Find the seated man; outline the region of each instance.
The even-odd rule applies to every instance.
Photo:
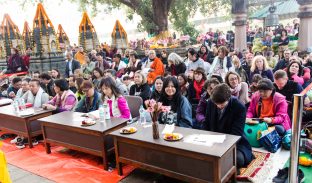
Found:
[[[40,81],[36,79],[32,79],[29,83],[29,87],[31,89],[25,93],[22,98],[25,100],[25,103],[29,103],[33,104],[33,107],[37,108],[41,108],[43,104],[46,104],[49,100],[49,96],[40,86]]]
[[[206,118],[203,124],[203,129],[209,131],[229,134],[236,135],[241,137],[237,145],[237,168],[245,167],[252,161],[253,157],[251,147],[244,133],[244,128],[246,116],[246,110],[244,105],[235,97],[231,96],[231,91],[228,85],[224,84],[219,84],[212,90],[212,94],[210,99],[208,100],[206,108]]]
[[[146,66],[145,64],[145,68],[150,68],[147,75],[147,80],[148,84],[152,85],[157,76],[162,76],[164,73],[164,66],[162,62],[159,58],[156,57],[156,54],[154,50],[150,50],[149,53],[149,61],[148,59]]]
[[[56,94],[53,87],[54,87],[54,82],[51,76],[47,73],[43,73],[39,75],[40,81],[41,79],[42,87],[46,93],[51,97],[49,98],[53,98]]]
[[[287,112],[288,105],[285,96],[275,91],[274,86],[271,80],[264,78],[258,82],[258,91],[253,94],[247,113],[247,118],[260,118],[270,126],[274,126],[280,136],[283,136],[285,132],[291,128],[290,126],[291,124],[289,116]]]
[[[12,84],[7,90],[8,98],[15,98],[16,95],[18,91],[22,86],[22,81],[20,77],[15,77],[14,79],[13,77]]]

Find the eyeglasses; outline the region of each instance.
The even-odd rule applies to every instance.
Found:
[[[234,81],[238,80],[238,78],[236,77],[234,78],[229,79],[229,81],[233,82]]]

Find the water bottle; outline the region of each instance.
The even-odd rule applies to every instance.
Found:
[[[103,110],[105,110],[103,105],[100,105],[99,108],[99,117],[101,122],[104,122],[105,118],[105,111]]]
[[[104,104],[103,107],[104,107],[105,119],[106,120],[110,120],[110,113],[109,106],[106,104]]]
[[[23,98],[20,98],[19,101],[19,106],[21,111],[22,111],[26,110],[26,106],[25,102]]]
[[[13,104],[14,112],[19,113],[19,104],[18,99],[15,99],[13,102]]]
[[[145,113],[145,110],[143,106],[144,105],[141,105],[139,111],[140,117],[139,115],[140,118],[139,120],[142,126],[143,125],[146,123]]]

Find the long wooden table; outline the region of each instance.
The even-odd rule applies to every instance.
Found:
[[[153,171],[159,173],[188,182],[211,182],[218,183],[230,181],[230,179],[235,180],[236,176],[236,144],[240,137],[226,134],[226,140],[222,143],[217,143],[210,146],[198,145],[184,142],[183,139],[175,142],[169,142],[164,140],[162,134],[158,140],[153,139],[151,127],[145,128],[139,125],[131,125],[139,129],[136,133],[128,135],[120,134],[119,130],[112,132],[111,134],[114,138],[115,150],[117,167],[119,175],[123,175],[122,168],[122,163],[135,165],[147,170]],[[196,134],[217,135],[221,135],[220,133],[177,127],[176,127],[174,132],[181,133],[186,139],[188,135]],[[159,125],[160,133],[165,125]]]
[[[99,156],[103,158],[104,169],[107,170],[108,168],[108,160],[107,158],[110,153],[114,152],[113,138],[108,134],[111,132],[123,127],[127,125],[128,120],[121,118],[112,118],[111,120],[103,122],[97,122],[94,126],[83,127],[81,126],[82,118],[83,113],[73,112],[62,112],[39,120],[42,122],[42,130],[44,138],[46,151],[48,154],[52,152],[50,148],[51,144],[59,145],[75,150]]]
[[[14,112],[14,110],[13,105],[9,105],[1,107],[0,108],[0,129],[12,133],[22,136],[27,137],[28,139],[29,144],[29,148],[33,148],[32,141],[32,137],[42,134],[40,121],[36,120],[53,114],[51,110],[44,110],[41,108],[34,109],[35,113],[27,116],[20,116],[18,113]]]

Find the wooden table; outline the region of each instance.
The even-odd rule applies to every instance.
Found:
[[[6,98],[0,98],[0,107],[6,106],[11,104],[13,101],[13,100]]]
[[[122,163],[130,164],[141,167],[141,168],[185,181],[190,182],[215,182],[213,183],[225,182],[236,179],[236,144],[240,137],[226,134],[226,140],[222,143],[217,143],[211,146],[198,145],[184,142],[183,139],[175,142],[170,142],[163,140],[163,135],[160,135],[160,139],[154,140],[152,136],[152,127],[144,128],[139,125],[131,125],[139,128],[136,133],[128,135],[123,135],[116,131],[112,132],[111,135],[114,136],[114,141],[117,167],[119,175],[122,175]],[[220,133],[177,127],[176,127],[174,132],[183,134],[184,138],[193,134],[220,135]],[[163,125],[159,125],[160,134],[165,126]]]
[[[104,169],[107,170],[108,168],[108,162],[107,158],[110,153],[114,152],[114,147],[113,140],[112,136],[107,135],[111,132],[123,127],[127,125],[127,119],[119,118],[112,118],[111,120],[103,122],[97,122],[94,126],[83,127],[81,126],[82,118],[83,113],[73,112],[62,112],[39,120],[42,122],[42,131],[44,138],[46,151],[48,154],[51,153],[50,145],[53,144],[63,146],[75,150],[83,152],[102,157],[103,159]]]
[[[52,111],[50,110],[44,110],[41,108],[34,109],[35,113],[31,115],[25,116],[20,116],[15,112],[14,111],[13,105],[9,105],[1,107],[0,108],[0,129],[12,133],[28,138],[29,145],[29,149],[33,147],[32,143],[32,137],[42,134],[41,129],[41,125],[39,121],[37,119],[52,115]]]

